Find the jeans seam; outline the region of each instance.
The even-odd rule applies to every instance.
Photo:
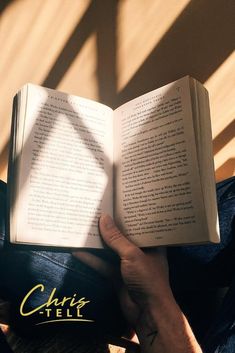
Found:
[[[219,208],[220,206],[228,201],[232,202],[230,201],[233,200],[235,201],[235,196],[230,196],[232,197],[227,197],[227,198],[223,200],[219,200],[218,204]]]
[[[88,282],[94,283],[94,278],[92,277],[91,279],[90,276],[87,274],[83,274],[85,273],[79,270],[76,270],[57,261],[48,256],[38,252],[34,252],[34,254],[35,254],[42,257],[43,258],[65,269],[71,271],[76,274],[79,275],[80,275],[84,278],[85,278],[90,281]]]

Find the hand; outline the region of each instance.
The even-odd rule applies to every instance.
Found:
[[[138,321],[145,311],[154,303],[159,303],[159,305],[169,297],[172,298],[168,277],[168,267],[165,249],[149,249],[144,252],[126,238],[118,229],[114,224],[110,216],[105,215],[100,218],[99,227],[103,239],[108,246],[119,255],[121,262],[120,264],[121,276],[118,268],[114,268],[111,264],[96,256],[87,252],[79,251],[74,255],[104,276],[111,279],[119,295],[122,310],[130,324],[134,327],[138,326]]]
[[[136,331],[142,347],[143,352],[163,352],[167,353],[172,352],[177,353],[201,352],[199,345],[198,345],[186,319],[181,311],[175,301],[170,287],[168,275],[168,267],[165,249],[160,248],[141,250],[124,236],[112,221],[111,217],[107,215],[103,215],[100,219],[99,224],[100,232],[102,237],[105,242],[113,251],[119,255],[120,261],[120,266],[116,268],[102,259],[88,252],[78,251],[74,255],[106,277],[111,279],[118,293],[123,312],[129,322]]]

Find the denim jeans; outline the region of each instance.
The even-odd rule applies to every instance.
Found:
[[[30,332],[30,335],[40,332],[57,331],[61,329],[62,332],[75,330],[77,335],[83,337],[87,335],[108,336],[120,336],[126,329],[126,324],[119,306],[118,300],[110,283],[96,272],[75,258],[70,252],[48,251],[35,251],[28,248],[20,249],[16,247],[8,248],[5,243],[6,195],[6,184],[1,182],[0,185],[0,255],[0,297],[11,302],[10,325],[22,334]],[[19,309],[23,299],[28,292],[38,284],[43,284],[45,288],[42,293],[39,288],[27,301],[25,311],[30,311],[46,302],[53,289],[56,288],[55,298],[73,297],[76,292],[77,299],[85,297],[85,299],[91,301],[80,310],[84,318],[93,322],[80,322],[76,323],[72,322],[41,326],[35,326],[35,324],[41,321],[45,321],[45,315],[40,318],[38,312],[30,316],[24,317],[20,314]],[[68,302],[64,304],[63,311],[71,309]],[[56,319],[55,313],[51,313],[50,319]]]
[[[199,340],[205,353],[235,353],[235,178],[233,177],[217,184],[217,199],[221,240],[220,244],[176,247],[168,250],[168,258],[170,270],[171,284],[175,295],[182,305],[183,312],[189,310],[189,319],[191,314],[197,317],[197,322],[205,328],[204,337],[202,334]],[[216,289],[228,287],[228,291],[221,304],[216,310],[216,315],[213,295],[217,293]],[[198,327],[194,327],[192,319],[191,323],[195,332]],[[210,307],[214,308],[214,312],[210,314]],[[209,311],[211,318],[207,317]]]
[[[98,274],[73,257],[70,252],[46,251],[38,251],[26,249],[20,250],[15,247],[9,248],[4,246],[5,235],[6,203],[6,185],[1,181],[0,187],[0,297],[10,301],[12,309],[11,316],[11,324],[18,329],[23,327],[30,331],[40,319],[38,313],[25,317],[19,314],[19,307],[26,294],[36,285],[43,284],[45,288],[43,292],[31,296],[27,303],[28,311],[46,302],[52,290],[56,287],[56,297],[61,298],[71,296],[75,293],[80,297],[84,297],[90,301],[84,308],[82,316],[95,321],[91,322],[71,323],[61,325],[53,324],[53,328],[57,330],[63,327],[63,331],[75,329],[77,335],[91,334],[116,336],[121,334],[125,331],[126,327],[116,296],[110,284]],[[180,301],[180,295],[187,292],[191,296],[200,289],[205,294],[219,287],[229,287],[218,314],[201,343],[205,353],[228,353],[235,352],[235,177],[217,184],[217,196],[221,237],[221,243],[214,245],[183,246],[168,248],[168,255],[171,285],[175,295]],[[193,305],[198,313],[197,296]],[[43,325],[36,327],[43,331]],[[49,325],[44,329],[48,330]],[[182,305],[184,311],[184,303]]]

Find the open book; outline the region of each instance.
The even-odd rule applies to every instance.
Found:
[[[109,213],[124,233],[135,243],[141,247],[176,244],[187,244],[209,242],[219,242],[210,119],[208,95],[206,89],[196,80],[187,76],[163,87],[150,92],[130,101],[114,110],[97,102],[27,83],[14,98],[8,182],[9,218],[10,243],[47,245],[51,246],[100,248],[102,244],[98,228],[98,219],[101,213]]]

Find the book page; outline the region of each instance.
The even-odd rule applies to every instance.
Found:
[[[98,228],[98,219],[102,211],[112,214],[112,200],[113,196],[112,181],[113,150],[112,143],[112,128],[113,113],[111,109],[101,104],[85,99],[33,85],[27,85],[27,104],[25,116],[24,131],[22,146],[22,154],[20,158],[19,193],[16,206],[17,226],[16,242],[30,242],[34,244],[47,244],[59,246],[84,247],[101,247],[101,243]]]
[[[192,79],[191,89],[195,91],[196,98],[193,103],[195,114],[197,117],[197,125],[196,129],[198,132],[196,142],[197,151],[199,162],[199,166],[202,183],[202,191],[204,199],[209,234],[211,241],[218,243],[220,240],[220,235],[218,215],[216,195],[216,187],[214,167],[213,152],[212,136],[210,114],[208,91],[197,81]]]
[[[140,246],[146,246],[200,242],[208,240],[207,228],[195,143],[189,84],[189,78],[186,77],[175,82],[137,98],[118,108],[115,112],[114,126],[115,136],[115,218],[122,230],[136,243]]]

